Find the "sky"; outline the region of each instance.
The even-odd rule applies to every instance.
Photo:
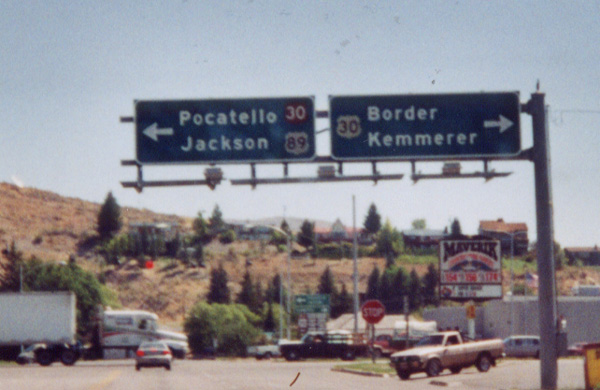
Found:
[[[352,197],[356,198],[356,225],[362,226],[370,203],[399,230],[409,229],[415,219],[426,219],[427,227],[441,230],[457,217],[465,234],[476,234],[480,221],[497,219],[528,224],[530,241],[537,241],[533,165],[527,161],[493,161],[489,168],[513,174],[486,182],[480,179],[410,181],[410,163],[378,163],[381,173],[406,174],[403,180],[372,182],[235,186],[226,181],[212,190],[206,186],[145,188],[142,193],[122,187],[120,182],[136,180],[136,168],[121,165],[121,161],[136,159],[135,125],[120,122],[120,117],[134,116],[134,100],[227,99],[314,96],[316,109],[328,110],[330,95],[405,95],[519,91],[521,102],[526,104],[538,83],[548,105],[555,240],[566,247],[600,245],[600,51],[597,44],[600,33],[600,1],[259,1],[171,1],[167,2],[115,1],[5,1],[0,2],[0,180],[99,203],[111,192],[122,207],[144,208],[157,212],[192,217],[201,212],[209,216],[217,204],[226,219],[253,219],[280,216],[353,224]],[[145,180],[204,179],[205,164],[143,166]],[[316,155],[331,155],[328,119],[316,119]],[[249,179],[249,164],[221,164],[226,179]],[[532,146],[531,116],[521,113],[521,149]],[[317,164],[292,164],[289,174],[294,177],[316,176]],[[283,167],[279,165],[257,165],[257,177],[282,177]],[[370,174],[371,164],[346,164],[343,174]],[[442,162],[417,163],[423,173],[440,173]],[[462,162],[463,173],[483,170],[482,162]]]

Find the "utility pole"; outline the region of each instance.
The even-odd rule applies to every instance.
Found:
[[[525,106],[525,111],[532,116],[533,130],[533,156],[535,180],[536,211],[537,219],[537,259],[539,283],[538,303],[539,307],[540,347],[541,381],[541,388],[545,390],[555,390],[557,386],[558,369],[557,362],[557,317],[554,258],[553,249],[554,240],[553,223],[553,208],[551,188],[550,158],[547,113],[543,93],[537,92],[531,95],[531,99]]]
[[[358,277],[357,254],[357,238],[356,221],[355,198],[354,194],[352,198],[353,204],[353,297],[354,329],[354,334],[358,333],[358,313],[359,309],[358,288]]]

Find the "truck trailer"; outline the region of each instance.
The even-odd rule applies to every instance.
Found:
[[[46,366],[60,360],[65,365],[74,365],[81,355],[80,349],[76,343],[76,296],[71,292],[22,292],[20,293],[0,293],[0,347],[6,350],[16,349],[35,344],[39,345],[34,351],[36,361],[40,364]]]

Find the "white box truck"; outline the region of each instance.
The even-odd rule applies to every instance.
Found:
[[[76,342],[76,296],[71,292],[25,292],[21,293],[0,293],[0,347],[11,348],[37,344],[35,351],[35,357],[37,362],[42,365],[49,365],[59,360],[66,365],[72,365],[77,361],[81,354]]]

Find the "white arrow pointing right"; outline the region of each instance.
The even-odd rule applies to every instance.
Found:
[[[488,120],[484,121],[484,128],[491,128],[498,127],[500,132],[501,133],[502,133],[509,128],[515,123],[513,122],[507,118],[501,115],[499,115],[499,120]]]

